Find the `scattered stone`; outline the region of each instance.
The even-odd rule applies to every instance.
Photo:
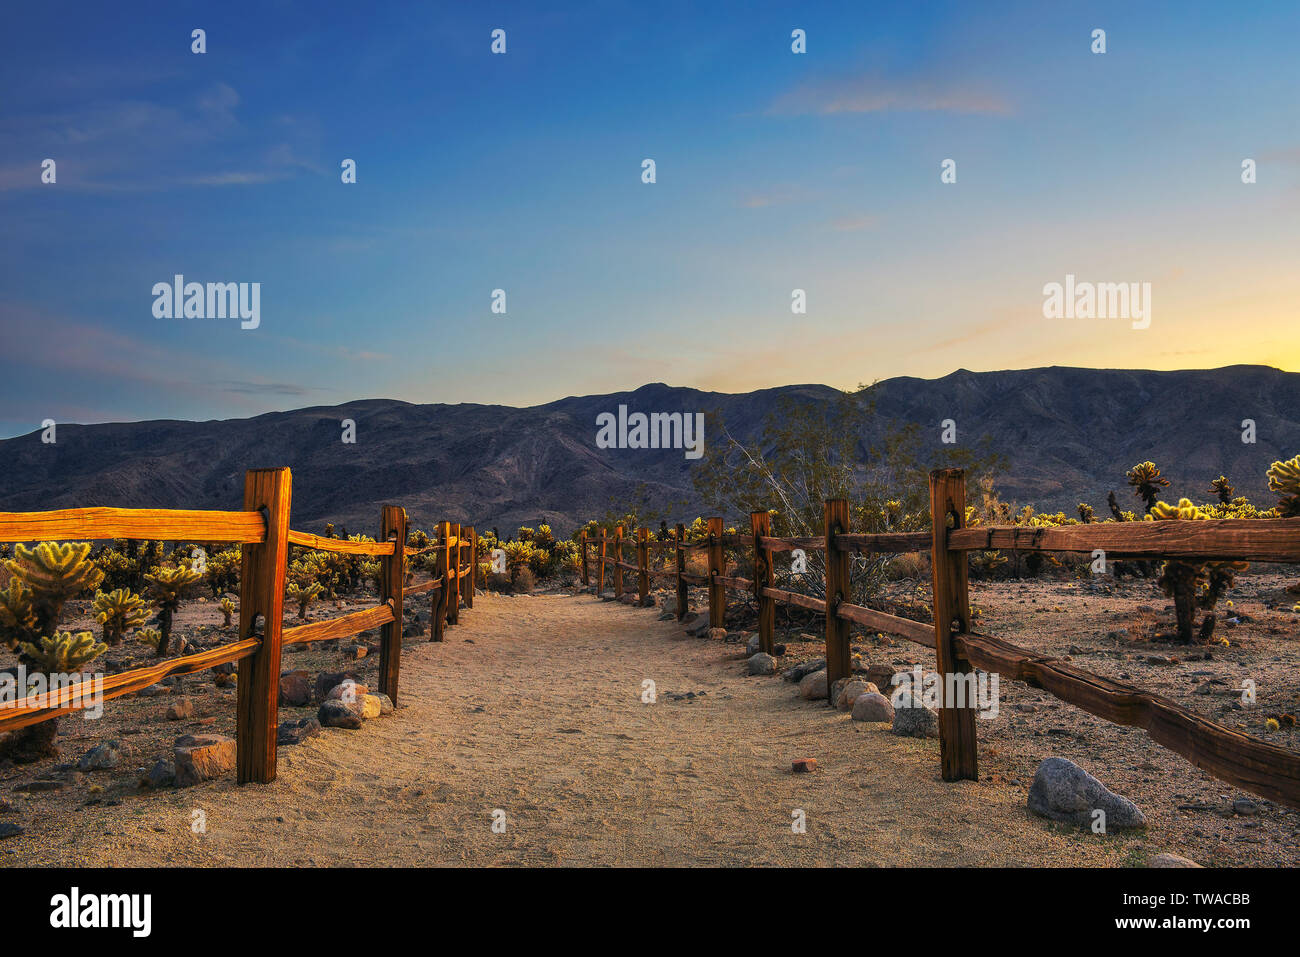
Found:
[[[1151,858],[1148,863],[1150,868],[1203,868],[1200,864],[1187,858],[1170,853],[1161,853]]]
[[[322,730],[321,722],[315,717],[309,717],[294,721],[286,721],[281,723],[277,730],[277,744],[284,746],[295,745],[306,739],[320,734]]]
[[[672,620],[676,617],[675,612],[666,610],[658,616],[658,621],[668,621]]]
[[[891,688],[893,685],[893,679],[895,672],[894,666],[880,664],[872,664],[866,670],[866,676],[867,680],[875,685],[879,688]]]
[[[174,765],[170,762],[160,759],[141,782],[142,786],[157,789],[173,786],[176,781],[176,770]]]
[[[354,660],[359,660],[365,658],[368,653],[368,648],[364,645],[353,645],[350,650]]]
[[[171,693],[171,688],[160,683],[156,683],[148,686],[138,692],[138,695],[142,697],[152,697],[166,695]]]
[[[935,711],[927,707],[909,692],[899,692],[893,703],[894,711],[892,730],[897,735],[923,738],[938,737],[938,717]]]
[[[194,712],[194,705],[191,699],[183,697],[171,703],[166,712],[166,719],[171,721],[182,720],[193,716]]]
[[[0,839],[4,839],[19,836],[23,834],[25,829],[21,826],[11,821],[2,821],[0,824]]]
[[[746,651],[749,656],[753,656],[761,651],[761,638],[759,634],[754,634],[749,639],[746,646]]]
[[[309,674],[306,670],[283,671],[279,680],[279,705],[283,707],[300,707],[308,705],[311,699],[311,686],[309,680]]]
[[[1239,798],[1233,801],[1233,810],[1236,814],[1244,816],[1253,816],[1258,812],[1259,806],[1255,801],[1245,798]]]
[[[705,637],[710,631],[710,625],[708,616],[701,615],[697,621],[687,628],[688,633],[694,637]]]
[[[53,780],[37,780],[26,783],[16,786],[14,790],[21,792],[32,793],[60,790],[64,788],[64,782]]]
[[[321,725],[325,727],[334,727],[352,730],[360,729],[362,723],[362,715],[359,706],[355,704],[350,705],[339,700],[328,700],[321,705],[317,716]]]
[[[853,703],[851,716],[854,721],[874,722],[893,722],[895,713],[894,708],[885,696],[877,692],[867,692],[858,696]]]
[[[772,656],[762,652],[757,652],[750,657],[747,661],[747,669],[749,675],[772,675],[775,671],[775,661]]]
[[[843,683],[835,697],[836,708],[841,711],[851,711],[858,697],[867,693],[879,693],[879,688],[872,683],[860,678],[855,678]]]
[[[176,740],[174,748],[177,786],[184,787],[211,779],[233,770],[236,766],[237,746],[234,738],[217,734],[206,733],[194,735],[185,735]]]
[[[826,700],[828,693],[828,678],[826,670],[822,669],[806,675],[799,681],[799,695],[806,700]]]
[[[809,673],[826,669],[826,662],[824,658],[820,658],[800,663],[784,673],[785,680],[793,682],[798,682]]]
[[[710,640],[725,641],[727,637],[727,632],[725,628],[716,627],[709,629],[708,636]]]
[[[113,769],[120,764],[122,757],[119,741],[113,740],[93,747],[80,757],[77,763],[78,770],[85,772]]]
[[[816,769],[818,764],[817,759],[813,758],[802,758],[796,759],[792,762],[792,773],[810,773]]]
[[[1032,812],[1055,820],[1068,822],[1084,827],[1092,827],[1094,811],[1099,809],[1105,812],[1105,825],[1107,830],[1142,827],[1146,824],[1145,817],[1139,808],[1129,800],[1112,792],[1093,776],[1069,760],[1058,757],[1049,757],[1040,763],[1029,792],[1027,805]]]

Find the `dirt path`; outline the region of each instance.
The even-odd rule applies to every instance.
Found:
[[[792,686],[778,679],[746,677],[735,646],[686,637],[676,622],[658,622],[655,612],[581,596],[479,597],[442,645],[410,640],[404,653],[398,714],[367,722],[361,731],[332,730],[282,752],[276,783],[237,788],[232,780],[129,799],[115,807],[86,807],[72,820],[32,821],[23,854],[6,857],[5,864],[364,865],[1099,865],[1127,863],[1141,850],[1141,837],[1097,837],[1052,827],[1026,813],[1023,789],[987,782],[946,784],[938,779],[938,742],[899,738],[882,725],[861,725],[826,707],[798,700]],[[822,768],[811,776],[790,773],[792,758],[816,756]],[[641,703],[643,679],[656,682],[657,703]],[[792,812],[806,812],[807,833],[791,833]],[[505,811],[506,832],[492,833],[492,810]],[[196,810],[206,816],[206,834],[191,833]],[[693,690],[695,699],[672,699]]]

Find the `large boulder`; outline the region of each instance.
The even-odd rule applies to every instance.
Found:
[[[828,678],[826,670],[822,669],[805,675],[800,681],[798,691],[799,695],[806,700],[826,700],[828,695]]]
[[[331,689],[325,697],[326,701],[360,702],[369,692],[368,686],[351,679],[346,679]]]
[[[234,770],[236,766],[237,746],[235,739],[222,734],[206,734],[186,735],[177,739],[174,745],[174,752],[176,771],[176,785],[183,787],[209,780]]]
[[[759,652],[752,655],[747,661],[747,670],[749,675],[770,675],[774,673],[775,669],[775,661],[772,656],[762,652]]]
[[[1044,817],[1091,828],[1095,818],[1094,811],[1101,810],[1105,815],[1104,822],[1106,831],[1146,826],[1145,817],[1139,808],[1129,800],[1112,792],[1093,776],[1069,760],[1058,757],[1049,757],[1040,763],[1030,789],[1027,802],[1030,810]]]
[[[889,665],[881,664],[871,664],[866,669],[866,679],[881,689],[891,690],[893,686],[892,680],[895,673],[895,668]]]
[[[335,687],[346,680],[356,680],[357,675],[349,670],[341,672],[327,672],[320,674],[317,678],[313,689],[315,700],[320,701],[325,700],[329,692]]]
[[[339,700],[328,700],[319,707],[317,718],[322,726],[354,730],[359,729],[362,725],[363,717],[360,703],[349,703]]]
[[[892,730],[896,735],[925,738],[938,736],[938,717],[935,711],[925,706],[920,699],[905,691],[896,693],[893,701],[894,713]]]
[[[896,713],[888,698],[877,692],[867,692],[858,696],[853,703],[851,715],[853,720],[867,722],[892,722]]]
[[[785,680],[797,683],[801,681],[806,675],[819,670],[824,670],[826,667],[826,659],[820,658],[797,664],[785,672],[783,676]]]

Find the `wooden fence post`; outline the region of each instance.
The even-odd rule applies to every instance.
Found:
[[[472,610],[477,573],[477,539],[475,526],[468,526],[466,531],[467,543],[469,550],[469,569],[466,596],[466,607]]]
[[[450,524],[444,521],[438,524],[438,537],[435,552],[436,559],[435,568],[435,575],[441,579],[441,587],[433,593],[431,604],[432,626],[431,641],[443,641],[445,636],[446,612],[450,586],[450,580],[448,575]]]
[[[381,628],[379,671],[379,692],[388,696],[395,707],[398,702],[398,687],[402,638],[405,571],[405,551],[408,521],[405,510],[397,506],[383,506],[379,541],[384,542],[393,539],[395,547],[393,556],[381,556],[381,602],[392,602],[394,620]]]
[[[707,520],[709,538],[708,551],[709,609],[710,627],[724,627],[726,604],[726,586],[716,581],[717,577],[725,575],[725,554],[721,538],[723,531],[723,518],[715,517]]]
[[[462,582],[462,577],[460,573],[462,550],[461,529],[460,524],[451,524],[450,533],[456,544],[450,548],[450,555],[452,560],[451,569],[449,573],[452,577],[453,584],[449,592],[448,617],[448,623],[452,625],[458,624]]]
[[[950,551],[947,546],[949,530],[965,527],[965,477],[962,469],[943,469],[930,472],[930,503],[932,519],[932,580],[937,667],[943,687],[938,719],[941,755],[941,775],[944,780],[978,779],[978,758],[975,713],[969,687],[960,690],[963,707],[956,707],[957,701],[948,701],[948,692],[962,676],[970,672],[970,665],[958,657],[953,639],[954,628],[962,632],[969,631],[968,564],[966,551]],[[913,689],[918,696],[921,689]]]
[[[624,529],[623,524],[616,525],[614,540],[614,554],[613,575],[615,600],[621,598],[623,591],[623,571],[622,567],[623,557],[623,535]]]
[[[597,593],[598,597],[603,596],[606,577],[607,533],[606,528],[600,528],[599,545],[598,572],[598,584]]]
[[[848,622],[838,617],[837,612],[840,602],[851,603],[850,577],[851,559],[850,553],[835,546],[834,535],[849,532],[849,504],[844,498],[825,501],[824,508],[825,558],[826,574],[826,649],[828,700],[834,704],[833,690],[835,682],[851,675],[851,661]]]
[[[276,779],[278,706],[283,606],[288,555],[288,538],[291,495],[291,471],[287,468],[248,470],[245,477],[244,510],[261,510],[266,520],[266,541],[256,544],[243,544],[241,551],[240,605],[240,639],[254,637],[256,618],[262,617],[261,643],[255,653],[239,662],[237,688],[237,783],[268,783]]]
[[[753,573],[755,601],[758,611],[760,650],[770,655],[774,653],[775,600],[763,594],[763,587],[774,587],[774,575],[771,551],[761,545],[761,537],[770,537],[770,514],[765,510],[751,512],[751,523],[754,542],[754,566]]]
[[[590,582],[588,559],[588,540],[585,530],[580,536],[581,558],[582,580],[584,587],[590,587]]]
[[[685,566],[685,555],[683,546],[684,538],[684,527],[682,523],[677,523],[675,528],[676,538],[675,552],[676,556],[676,599],[677,603],[676,616],[678,621],[684,620],[687,609],[688,599],[687,584],[683,577]]]
[[[639,575],[638,584],[639,602],[643,607],[648,597],[649,583],[649,575],[648,566],[649,554],[648,541],[649,529],[643,526],[638,529],[638,559]]]

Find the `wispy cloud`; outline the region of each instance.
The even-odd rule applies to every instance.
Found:
[[[844,113],[868,113],[894,111],[929,111],[982,115],[1010,115],[1012,106],[1000,95],[963,84],[941,85],[925,81],[892,81],[875,74],[853,74],[828,77],[807,82],[778,97],[766,111],[769,115],[824,115]]]
[[[830,227],[837,232],[853,232],[873,228],[879,223],[879,217],[872,215],[859,215],[838,218],[830,222]]]

